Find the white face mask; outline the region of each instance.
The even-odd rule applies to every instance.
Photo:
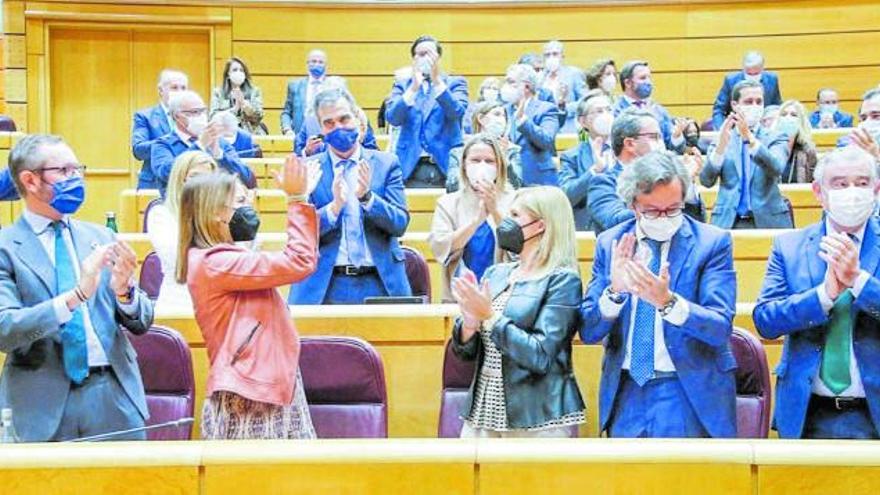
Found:
[[[829,114],[833,115],[837,112],[839,108],[837,104],[821,104],[820,107],[820,113],[825,114]]]
[[[873,136],[876,141],[880,144],[880,120],[867,120],[862,122],[859,126]]]
[[[232,84],[236,86],[241,86],[245,80],[245,76],[244,72],[239,71],[235,72],[229,72],[229,79]]]
[[[489,134],[497,139],[500,138],[506,134],[507,128],[506,121],[501,118],[489,118],[489,120],[484,124],[483,129],[487,134]]]
[[[493,102],[498,100],[499,94],[499,90],[492,88],[488,88],[483,91],[483,100]]]
[[[608,74],[610,75],[606,75],[601,79],[600,86],[603,91],[609,94],[613,92],[617,85],[617,80],[614,75]]]
[[[764,109],[763,105],[752,104],[748,105],[741,105],[738,107],[745,117],[746,118],[746,122],[749,128],[753,128],[759,124],[763,115]]]
[[[187,127],[187,131],[192,135],[197,137],[201,135],[204,131],[208,124],[208,120],[207,115],[203,114],[196,117],[189,117]]]
[[[834,222],[844,227],[851,228],[861,226],[873,213],[875,209],[876,199],[873,188],[851,186],[844,189],[832,189],[825,192],[829,209],[828,214]]]
[[[655,140],[650,143],[650,152],[655,152],[665,150],[665,145],[662,141],[658,140]]]
[[[599,115],[594,118],[592,123],[593,131],[597,134],[601,136],[606,137],[610,135],[613,122],[613,116],[610,112],[606,112]]]
[[[501,100],[506,103],[515,104],[519,102],[523,94],[521,89],[513,86],[509,84],[505,84],[500,91]]]
[[[747,81],[756,82],[760,82],[761,78],[761,73],[757,73],[759,74],[753,75],[745,74],[745,80]]]
[[[655,219],[648,219],[643,216],[639,217],[639,225],[643,233],[651,239],[661,242],[665,242],[671,239],[682,225],[683,219],[683,213],[673,217],[662,216]]]
[[[561,58],[556,56],[546,57],[544,63],[544,68],[547,73],[555,73],[559,68],[561,64]]]
[[[479,182],[483,182],[494,183],[497,176],[497,171],[495,167],[486,163],[469,163],[466,169],[469,181],[472,186],[474,186]]]

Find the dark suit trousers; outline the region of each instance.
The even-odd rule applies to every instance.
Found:
[[[111,370],[98,374],[92,374],[79,386],[72,387],[68,396],[61,422],[51,441],[62,441],[112,432],[142,427],[144,426],[143,418],[124,390]],[[145,431],[111,438],[114,440],[146,440]]]
[[[620,387],[616,395],[614,407],[609,423],[608,436],[623,438],[704,438],[709,436],[688,400],[680,382],[676,376],[651,379],[641,387],[631,379],[628,372],[622,370]]]
[[[808,409],[802,437],[808,439],[879,439],[878,433],[872,421],[870,413],[866,406],[847,410],[838,410],[821,405],[815,401],[811,400]]]

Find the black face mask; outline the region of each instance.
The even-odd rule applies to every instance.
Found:
[[[254,240],[260,225],[260,219],[256,210],[250,206],[243,206],[236,209],[229,223],[230,233],[234,242],[248,242]]]
[[[537,219],[524,226],[520,226],[516,221],[509,217],[507,217],[500,222],[496,229],[496,235],[499,247],[515,254],[521,254],[526,239],[524,237],[523,228],[533,224],[538,221]]]
[[[685,141],[687,146],[691,147],[695,147],[698,145],[699,141],[700,138],[698,134],[686,134],[685,137]]]

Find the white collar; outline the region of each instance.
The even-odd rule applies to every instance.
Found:
[[[357,149],[355,151],[349,158],[344,158],[337,156],[328,144],[328,154],[330,158],[331,164],[333,168],[336,168],[341,161],[348,160],[353,161],[356,163],[360,161],[362,156],[362,150],[360,144],[356,144]]]
[[[853,233],[856,238],[860,247],[862,244],[866,230],[867,225],[870,219],[864,223],[864,224],[859,230]],[[838,232],[834,227],[830,219],[826,217],[825,222],[825,229],[826,235]]]

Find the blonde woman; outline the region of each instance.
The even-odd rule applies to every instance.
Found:
[[[309,183],[306,165],[292,155],[287,158],[282,175],[276,175],[276,180],[289,199],[287,215],[287,240],[285,248],[279,252],[253,251],[234,243],[230,224],[236,212],[234,205],[236,184],[233,176],[219,173],[200,176],[185,183],[181,199],[180,242],[176,275],[177,281],[188,285],[193,301],[195,318],[205,340],[210,366],[206,388],[207,397],[202,414],[202,438],[207,439],[278,439],[315,437],[299,371],[299,339],[287,305],[276,288],[302,280],[312,274],[317,264],[318,220],[315,208],[306,203]]]
[[[211,173],[216,170],[216,163],[209,155],[201,151],[187,151],[176,158],[172,167],[164,201],[152,207],[147,220],[147,235],[159,259],[164,276],[154,310],[160,313],[190,311],[193,306],[187,286],[177,282],[174,277],[177,258],[180,196],[185,182],[198,175]]]
[[[784,183],[811,183],[818,159],[815,145],[812,139],[809,117],[803,105],[798,100],[788,100],[779,106],[779,113],[774,125],[773,130],[788,137],[789,143],[789,153],[785,170],[780,180]]]
[[[443,283],[443,302],[454,302],[450,290],[451,279],[466,270],[472,271],[480,279],[487,268],[497,262],[507,260],[506,253],[497,246],[495,231],[498,225],[508,213],[513,194],[513,190],[507,181],[507,169],[505,160],[497,140],[486,134],[474,136],[464,147],[462,154],[464,166],[460,167],[461,183],[465,185],[455,192],[445,194],[438,199],[428,240],[434,255],[442,267]]]
[[[472,274],[457,278],[452,283],[452,292],[459,305],[462,314],[453,328],[452,349],[461,358],[478,362],[466,407],[463,411],[464,422],[461,437],[564,437],[576,435],[576,426],[584,422],[584,403],[574,376],[572,364],[572,338],[577,327],[582,285],[578,273],[573,215],[566,196],[556,187],[543,186],[521,189],[516,194],[509,214],[496,229],[499,247],[519,256],[519,261],[495,265],[488,270],[479,286]]]

